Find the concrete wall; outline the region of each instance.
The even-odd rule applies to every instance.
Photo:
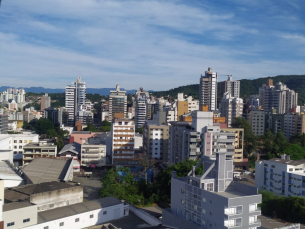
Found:
[[[84,213],[78,214],[72,215],[74,216],[65,217],[47,222],[27,227],[24,228],[27,229],[42,229],[47,226],[51,229],[79,229],[84,228],[98,224],[105,223],[105,222],[120,218],[124,216],[124,209],[125,207],[123,203],[117,205],[86,212]],[[125,210],[125,216],[127,216],[129,212]],[[75,221],[78,217],[79,218],[79,222],[75,222]],[[63,221],[64,225],[60,227],[60,225]],[[107,214],[103,214],[104,211],[107,211]],[[93,218],[89,217],[93,214]]]
[[[47,192],[32,194],[30,197],[30,202],[36,204],[38,207],[38,212],[44,211],[73,204],[82,202],[83,200],[83,187],[79,186],[73,186],[70,188],[64,189]]]
[[[144,211],[129,203],[128,202],[129,206],[129,210],[135,214],[137,216],[143,220],[147,223],[152,226],[157,226],[162,224],[162,222],[156,218],[152,216]]]
[[[13,151],[11,150],[0,150],[0,161],[8,160],[9,161],[13,164]],[[0,148],[0,149],[4,149],[2,148]]]
[[[14,187],[24,184],[24,181],[22,180],[15,180],[5,179],[4,182],[4,186],[5,188]]]
[[[31,206],[30,206],[3,212],[4,226],[5,229],[15,229],[27,227],[37,223],[37,206],[35,205]],[[28,218],[31,220],[28,222],[23,223],[23,220]],[[7,224],[13,222],[14,222],[14,225],[12,226],[7,227]]]
[[[191,222],[183,219],[180,217],[179,217],[171,212],[171,209],[163,209],[162,212],[162,225],[166,227],[166,226],[173,227],[181,229],[200,229],[200,226],[197,226]]]

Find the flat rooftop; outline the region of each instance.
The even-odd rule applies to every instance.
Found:
[[[16,209],[32,206],[36,204],[33,204],[27,201],[24,202],[19,202],[4,204],[3,207],[3,212],[8,211],[14,210]]]
[[[70,188],[77,185],[76,183],[70,182],[63,182],[53,181],[51,182],[47,182],[36,184],[23,185],[11,188],[6,189],[4,192],[4,197],[5,201],[9,201],[16,202],[20,200],[29,200],[31,195],[34,194],[42,193],[52,191]]]
[[[275,158],[268,160],[272,162],[279,163],[289,165],[297,166],[298,165],[305,164],[305,159],[297,160],[289,160],[278,158]]]
[[[72,134],[90,134],[93,132],[89,131],[73,131]]]
[[[247,194],[235,191],[225,191],[223,192],[212,192],[214,193],[221,196],[228,198],[232,198],[244,196],[250,196]]]
[[[47,147],[45,148],[54,147],[52,148],[58,147],[53,143],[43,143],[41,144],[37,142],[33,142],[35,143],[29,143],[23,146],[23,148],[29,148],[33,147],[42,148]]]
[[[0,161],[0,179],[6,180],[4,179],[18,180],[22,180],[22,179],[9,165],[9,164],[4,161]]]
[[[41,212],[38,213],[38,224],[39,224],[50,221],[71,216],[82,213],[90,211],[117,205],[122,203],[121,201],[113,197],[106,197],[104,198],[98,199],[75,204],[50,210],[45,211]]]
[[[261,215],[257,218],[261,220],[261,229],[275,229],[289,226],[290,225],[296,225],[288,222],[281,221],[277,219],[274,219]],[[305,229],[305,227],[304,225],[300,225],[300,227],[301,229]]]

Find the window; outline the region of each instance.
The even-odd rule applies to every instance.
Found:
[[[22,146],[19,146],[19,149],[22,149]]]
[[[14,143],[17,143],[17,140],[14,140]]]
[[[32,140],[29,140],[29,143],[32,143]]]
[[[64,222],[62,222],[61,221],[60,226],[64,226]]]
[[[93,218],[95,216],[92,214],[91,213],[90,218]]]
[[[24,219],[23,222],[24,223],[31,221],[30,220],[30,218],[26,218],[28,219]]]
[[[28,143],[28,140],[24,140],[24,143]]]
[[[181,189],[181,193],[184,193],[184,189]]]
[[[14,149],[17,149],[17,146],[14,146]]]
[[[7,223],[7,227],[13,226],[14,224],[14,222],[9,222],[11,223]]]
[[[203,197],[202,200],[204,202],[206,202],[206,198]]]
[[[207,189],[205,190],[210,191],[212,192],[213,190],[213,183],[208,183],[207,185]]]
[[[193,208],[195,209],[193,210],[197,210],[197,206],[195,204]]]
[[[77,218],[76,217],[75,222],[79,222],[79,218]]]
[[[202,209],[202,213],[205,214],[206,213],[205,209]]]
[[[293,168],[290,168],[289,171],[293,171]]]
[[[105,211],[104,210],[103,215],[106,215],[107,213],[107,211]]]
[[[181,204],[184,205],[185,203],[185,201],[183,200],[181,200]]]
[[[54,204],[50,204],[49,206],[50,208],[54,207]]]
[[[22,140],[19,140],[19,143],[22,143]]]
[[[44,229],[49,229],[49,226],[45,226]]]

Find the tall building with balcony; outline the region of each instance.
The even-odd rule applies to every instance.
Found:
[[[162,224],[181,229],[206,229],[215,228],[219,229],[232,228],[255,229],[261,226],[258,216],[262,213],[258,206],[261,202],[262,198],[257,188],[233,181],[233,160],[227,158],[226,154],[217,152],[215,157],[203,156],[202,160],[192,169],[186,177],[176,177],[176,172],[172,172],[171,185],[171,208],[162,210]],[[203,162],[203,175],[195,175],[195,169]]]
[[[162,161],[167,162],[168,158],[168,146],[169,130],[169,126],[167,125],[161,125],[151,120],[147,120],[149,121],[146,121],[143,127],[143,147],[144,153],[147,153],[150,157],[159,161]]]
[[[106,165],[106,145],[104,144],[82,144],[81,147],[81,165],[89,167],[89,166],[94,167],[101,167]]]
[[[217,109],[217,73],[212,71],[211,67],[210,69],[209,67],[207,72],[206,70],[204,77],[202,74],[200,78],[199,95],[199,105],[200,109],[204,106],[208,106],[208,111],[213,111]]]
[[[126,91],[121,91],[119,85],[116,85],[116,90],[114,91],[110,91],[109,100],[109,119],[110,123],[114,118],[126,118],[127,116],[127,98]]]
[[[242,117],[243,111],[243,99],[235,97],[232,97],[230,93],[225,93],[222,98],[219,105],[219,109],[221,114],[221,117],[225,117],[226,118],[226,122],[228,126],[230,128],[235,117]]]
[[[135,128],[134,121],[127,119],[123,119],[117,118],[119,119],[113,119],[112,122],[111,134],[112,136],[112,164],[117,165],[124,165],[133,164],[134,158],[134,148]]]
[[[305,178],[304,174],[305,168],[305,159],[297,160],[290,160],[290,155],[282,155],[281,158],[274,158],[269,160],[257,161],[255,164],[255,187],[266,190],[271,191],[278,195],[282,195],[287,197],[292,196],[299,196],[305,198]]]
[[[45,95],[41,97],[41,111],[43,111],[48,108],[51,107],[51,100],[49,96],[48,97],[48,93],[45,93]]]
[[[141,89],[135,93],[135,125],[136,129],[143,126],[144,123],[147,118],[147,102],[149,98],[149,92],[143,90],[143,88],[139,88]]]
[[[81,82],[80,76],[76,82],[72,82],[70,86],[66,86],[65,98],[65,104],[66,110],[69,114],[69,119],[68,121],[69,125],[74,126],[75,120],[75,116],[77,115],[77,111],[80,105],[81,106],[85,106],[86,98],[86,84],[85,82]]]
[[[234,81],[232,80],[232,76],[228,76],[228,79],[225,81],[219,83],[220,93],[221,96],[226,93],[230,93],[232,97],[236,97],[239,98],[240,96],[240,81]]]
[[[11,100],[14,100],[17,104],[26,102],[25,101],[25,90],[23,88],[17,89],[18,88],[11,89],[13,88],[8,88],[7,91],[4,91],[1,96],[1,100],[7,103]]]
[[[282,114],[287,113],[292,109],[293,109],[297,107],[298,95],[295,91],[290,89],[284,84],[280,82],[278,82],[274,87],[273,85],[273,81],[269,79],[267,85],[262,85],[262,86],[259,90],[260,103],[265,111],[267,113],[271,112],[272,109],[275,109],[277,114]]]

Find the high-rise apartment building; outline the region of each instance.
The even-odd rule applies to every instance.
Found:
[[[139,88],[141,89],[135,93],[135,125],[136,129],[143,126],[144,123],[147,118],[147,102],[149,98],[149,92],[143,90],[143,88]]]
[[[117,165],[125,165],[132,164],[134,159],[134,148],[135,128],[134,121],[133,121],[129,119],[123,119],[117,118],[119,119],[112,119],[112,126],[111,130],[112,140],[112,164]]]
[[[220,96],[223,96],[225,92],[226,93],[230,93],[232,97],[236,97],[239,98],[240,96],[240,81],[234,81],[232,80],[232,76],[228,76],[228,80],[224,81],[219,83],[220,89]]]
[[[273,86],[273,81],[269,80],[267,85],[264,85],[259,89],[260,103],[265,111],[266,113],[271,112],[272,109],[275,109],[277,114],[282,114],[287,113],[292,109],[297,107],[298,95],[294,90],[290,90],[286,85],[280,82],[275,85],[277,86]]]
[[[230,127],[231,127],[233,120],[236,117],[242,117],[243,111],[243,99],[234,97],[232,97],[230,93],[229,94],[228,92],[224,94],[221,100],[219,105],[219,109],[221,114],[221,117],[225,117],[226,118],[226,122],[229,128]]]
[[[8,114],[0,114],[0,134],[7,134],[8,130]]]
[[[48,108],[51,107],[51,100],[49,96],[48,97],[48,93],[45,93],[45,95],[41,97],[41,111],[43,111]]]
[[[265,129],[265,114],[264,110],[251,110],[247,115],[247,119],[250,123],[251,124],[253,133],[257,136],[259,136],[264,135]]]
[[[23,88],[20,89],[14,88],[15,89],[9,88],[8,87],[7,91],[4,91],[1,96],[1,100],[5,102],[9,102],[10,100],[14,100],[17,104],[26,102],[25,101],[25,92]]]
[[[85,82],[81,82],[81,79],[80,76],[76,82],[72,82],[71,85],[67,86],[66,87],[65,100],[65,104],[66,110],[69,114],[69,125],[71,125],[73,126],[75,122],[75,117],[77,113],[78,107],[82,105],[85,105],[86,99],[86,84]]]
[[[172,172],[171,187],[171,208],[162,210],[162,223],[173,228],[186,229],[206,229],[215,228],[219,229],[232,228],[255,229],[261,226],[258,216],[262,213],[258,206],[261,202],[262,198],[257,188],[243,184],[233,180],[233,160],[227,158],[225,153],[220,153],[218,151],[214,157],[203,156],[201,161],[189,173],[187,177],[177,177],[176,172]],[[203,175],[196,175],[195,170],[203,161]]]
[[[169,126],[167,125],[161,125],[151,120],[147,120],[149,121],[146,121],[143,127],[143,148],[144,152],[152,158],[161,161],[167,162],[168,158],[168,146],[169,130]]]
[[[109,100],[109,121],[110,121],[115,118],[126,118],[127,116],[127,98],[126,91],[121,91],[119,85],[116,85],[116,90],[114,91],[110,91]]]
[[[213,72],[211,68],[208,68],[208,71],[206,71],[204,77],[202,74],[200,79],[199,94],[199,102],[200,110],[202,106],[208,106],[208,111],[213,111],[217,109],[217,73]]]

